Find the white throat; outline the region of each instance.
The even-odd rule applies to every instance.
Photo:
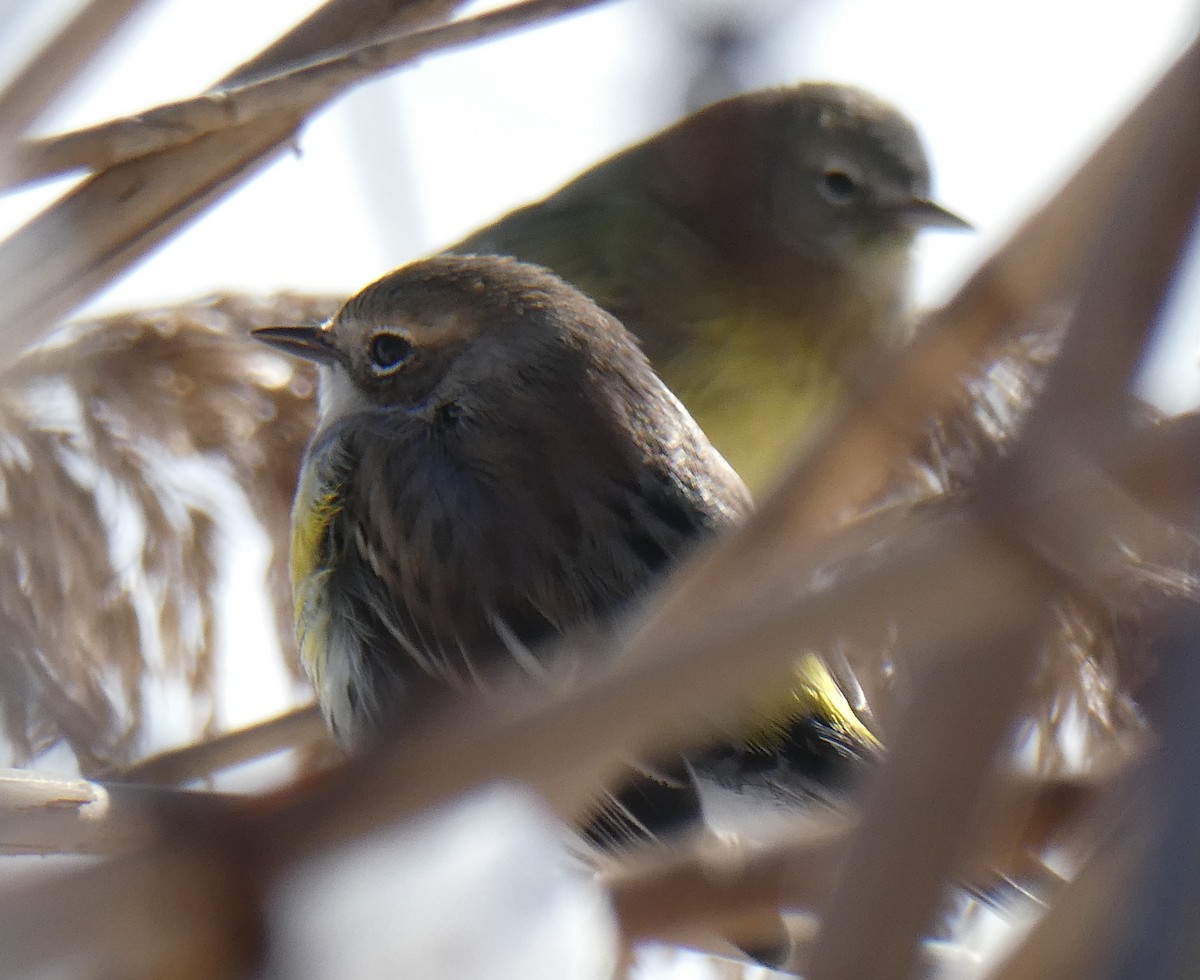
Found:
[[[317,433],[321,433],[332,424],[348,416],[368,409],[370,405],[359,389],[353,384],[346,369],[338,364],[331,365],[319,364],[318,369],[318,417]]]

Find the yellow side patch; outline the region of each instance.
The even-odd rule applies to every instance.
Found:
[[[322,679],[322,667],[328,641],[328,611],[324,596],[324,580],[328,572],[321,564],[326,558],[323,549],[329,523],[342,508],[343,498],[340,486],[319,485],[316,474],[310,470],[303,473],[293,506],[290,557],[290,571],[296,632],[301,659],[313,683],[319,691]]]
[[[810,653],[796,660],[793,666],[793,683],[782,698],[756,712],[743,736],[748,746],[754,749],[768,751],[786,737],[789,726],[794,722],[805,717],[818,719],[864,747],[878,750],[880,743],[854,712],[842,691],[820,658]]]
[[[290,573],[294,591],[299,598],[299,586],[316,571],[321,560],[321,546],[327,532],[328,524],[343,506],[341,487],[324,487],[312,486],[317,482],[315,474],[306,473],[302,478],[293,506],[290,558]]]

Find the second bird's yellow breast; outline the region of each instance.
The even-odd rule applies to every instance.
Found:
[[[827,356],[803,343],[791,321],[759,318],[751,324],[739,316],[708,319],[698,326],[695,342],[654,359],[658,370],[713,443],[756,494],[767,487],[814,429],[814,423],[839,400],[843,387]]]

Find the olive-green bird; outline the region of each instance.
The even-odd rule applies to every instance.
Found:
[[[859,89],[833,84],[803,84],[742,95],[715,104],[591,168],[546,199],[513,212],[448,249],[453,253],[505,254],[550,267],[619,318],[640,340],[653,366],[751,488],[761,487],[814,416],[837,400],[844,374],[872,352],[905,334],[911,252],[915,233],[925,227],[966,228],[965,222],[930,199],[930,169],[917,132],[897,109]]]

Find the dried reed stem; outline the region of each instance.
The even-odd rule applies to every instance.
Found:
[[[147,0],[91,0],[57,31],[57,33],[0,92],[0,147],[24,131],[80,72],[106,43]],[[6,164],[17,164],[7,156],[11,148],[3,147]],[[0,168],[0,179],[8,175],[8,168]]]
[[[299,114],[281,114],[258,123],[213,133],[176,147],[110,168],[73,190],[0,244],[0,360],[7,362],[66,313],[75,308],[264,164],[288,142],[303,119]],[[342,43],[353,44],[402,22],[410,27],[421,26],[428,17],[440,18],[456,7],[460,0],[414,3],[410,0],[364,3],[359,0],[329,0],[302,24],[236,71],[230,79],[247,79],[256,73],[273,74],[307,54],[317,54]]]
[[[377,40],[341,54],[246,83],[220,86],[208,93],[64,135],[20,144],[14,149],[9,169],[13,186],[81,169],[96,171],[187,143],[204,135],[274,117],[306,117],[317,108],[376,75],[396,69],[423,56],[491,38],[594,5],[603,0],[529,0],[433,29]]]
[[[277,717],[192,745],[160,753],[108,774],[106,778],[122,782],[176,785],[208,777],[223,770],[288,750],[300,750],[320,746],[333,750],[329,734],[317,708],[311,705],[295,709]]]
[[[104,784],[25,770],[0,770],[0,854],[122,854],[145,848],[165,838],[174,824],[197,825],[218,815],[225,816],[233,810],[235,798],[213,793],[200,794],[115,784]]]

